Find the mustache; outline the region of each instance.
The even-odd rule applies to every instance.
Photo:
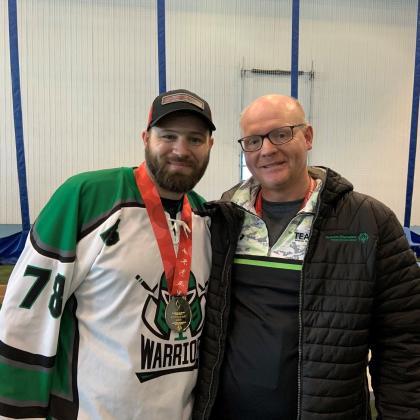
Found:
[[[180,157],[175,155],[173,156],[168,156],[166,159],[167,163],[169,161],[171,162],[188,164],[192,166],[194,163],[192,159],[188,157]]]

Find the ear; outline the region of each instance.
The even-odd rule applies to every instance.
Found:
[[[149,131],[145,130],[144,130],[141,135],[144,145],[145,146],[147,145],[148,141],[149,141],[150,135]]]
[[[305,130],[304,136],[307,150],[311,150],[312,149],[313,137],[313,129],[311,125],[308,125]]]
[[[213,147],[214,139],[213,137],[210,137],[209,142],[209,150]]]

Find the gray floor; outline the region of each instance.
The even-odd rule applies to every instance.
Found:
[[[23,229],[22,228],[21,224],[0,224],[0,238],[8,236],[21,231]]]

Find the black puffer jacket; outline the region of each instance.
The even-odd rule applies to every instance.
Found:
[[[370,419],[369,396],[366,372],[368,349],[372,351],[370,369],[379,419],[420,419],[420,270],[408,245],[401,227],[392,211],[375,199],[352,191],[352,185],[333,171],[328,169],[312,230],[302,271],[300,290],[299,335],[298,404],[297,420],[355,420]],[[227,203],[209,204],[212,222],[213,263],[207,299],[206,321],[201,341],[200,365],[193,419],[208,419],[218,390],[220,368],[222,364],[230,310],[231,266],[243,218],[242,212],[237,206]]]

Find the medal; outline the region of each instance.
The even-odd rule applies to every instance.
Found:
[[[191,320],[191,309],[189,304],[185,298],[180,296],[176,296],[171,298],[166,308],[165,313],[165,318],[166,322],[170,329],[178,333],[186,331],[190,324]]]
[[[145,163],[143,163],[134,172],[137,185],[145,205],[154,234],[160,253],[168,286],[168,290],[170,297],[165,313],[165,319],[168,326],[171,330],[179,333],[184,331],[189,327],[192,315],[190,305],[186,299],[190,274],[192,249],[192,211],[186,194],[184,194],[183,206],[181,214],[181,219],[184,226],[180,233],[180,239],[177,253],[175,253],[174,247],[169,229],[168,224],[160,198],[155,185],[147,173]]]

